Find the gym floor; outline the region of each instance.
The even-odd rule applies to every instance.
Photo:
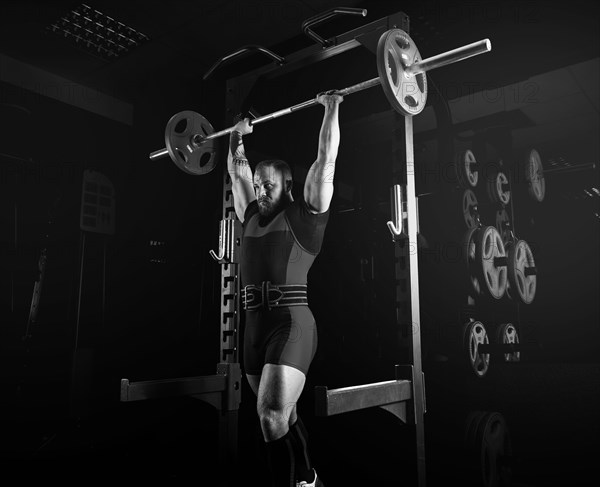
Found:
[[[21,411],[19,419],[3,420],[1,449],[4,477],[32,481],[84,482],[89,480],[110,482],[116,480],[142,482],[158,481],[178,484],[214,485],[211,480],[224,475],[239,477],[239,485],[265,485],[259,474],[264,471],[264,451],[252,399],[244,400],[240,411],[239,463],[236,469],[218,471],[216,413],[212,407],[198,400],[184,397],[123,404],[115,403],[80,420],[40,418],[39,411]],[[598,422],[600,365],[587,363],[522,363],[509,365],[475,393],[480,397],[459,397],[452,394],[454,377],[444,368],[434,367],[428,373],[428,411],[425,417],[428,485],[476,485],[477,460],[467,455],[463,446],[466,416],[474,404],[501,412],[507,422],[512,448],[510,466],[512,485],[516,487],[581,486],[592,485],[598,449]],[[415,474],[413,431],[390,414],[380,409],[366,410],[328,418],[315,417],[311,410],[309,389],[300,406],[310,437],[316,468],[327,486],[362,485],[392,486],[413,484]],[[243,394],[251,392],[244,386]]]

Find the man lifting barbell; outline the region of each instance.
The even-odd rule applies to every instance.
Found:
[[[266,448],[272,484],[277,487],[310,487],[323,485],[312,465],[309,455],[306,430],[297,412],[297,403],[303,390],[307,373],[317,347],[316,323],[307,301],[307,274],[320,250],[329,214],[329,208],[333,193],[333,178],[340,137],[338,115],[342,96],[330,91],[316,96],[317,101],[324,106],[324,114],[319,136],[317,157],[307,174],[302,198],[295,200],[292,195],[292,173],[287,163],[281,160],[266,160],[258,163],[253,175],[244,151],[242,137],[254,130],[247,118],[236,124],[230,136],[230,147],[227,163],[232,182],[235,211],[242,224],[241,265],[242,298],[245,312],[244,355],[245,373],[251,388],[257,397],[257,411]]]
[[[491,43],[488,38],[422,60],[416,45],[406,32],[396,28],[383,32],[377,44],[377,77],[256,118],[216,132],[208,121],[198,113],[185,111],[172,116],[165,129],[165,148],[149,154],[152,161],[168,155],[181,170],[191,175],[205,175],[216,166],[214,139],[230,133],[230,150],[228,156],[228,171],[232,180],[235,212],[242,223],[241,279],[243,286],[242,299],[245,311],[244,367],[250,386],[257,396],[257,409],[268,454],[273,483],[278,487],[293,485],[297,474],[296,487],[322,485],[309,461],[305,430],[297,414],[296,405],[304,386],[308,369],[315,353],[317,338],[315,322],[307,302],[306,284],[308,272],[320,250],[333,190],[333,175],[339,142],[338,107],[344,96],[380,85],[394,110],[406,117],[417,115],[425,108],[427,97],[427,71],[491,51]],[[253,175],[244,153],[242,136],[251,133],[254,125],[278,118],[318,104],[326,106],[320,134],[318,156],[306,179],[302,198],[297,202],[293,200],[291,171],[284,161],[264,161],[258,164]],[[412,125],[406,118],[407,175],[413,170]],[[415,203],[413,178],[408,178],[408,202]],[[424,456],[419,456],[419,470],[424,472]],[[424,444],[418,440],[420,452]]]

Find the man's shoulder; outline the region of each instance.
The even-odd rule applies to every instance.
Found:
[[[296,229],[298,231],[310,231],[318,227],[325,227],[328,221],[329,215],[329,210],[322,213],[313,213],[309,205],[301,198],[300,198],[293,201],[286,210],[286,218],[292,229]]]
[[[247,205],[247,206],[244,213],[244,220],[243,225],[246,225],[248,222],[252,217],[253,216],[258,213],[258,203],[256,199],[252,201]]]
[[[319,215],[323,215],[330,212],[328,210],[325,212],[319,213],[314,210],[305,200],[302,196],[301,198],[296,199],[291,202],[287,209],[291,211],[299,211],[305,214],[310,215],[318,216]]]

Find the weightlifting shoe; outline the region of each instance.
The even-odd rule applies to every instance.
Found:
[[[301,481],[296,483],[296,487],[325,487],[323,483],[318,477],[316,470],[313,469],[313,470],[315,474],[315,478],[313,482],[309,483],[305,481]]]

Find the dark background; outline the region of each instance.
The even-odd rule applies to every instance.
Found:
[[[218,223],[221,217],[223,151],[216,169],[203,177],[188,176],[168,160],[149,162],[147,154],[164,146],[164,126],[173,114],[184,109],[202,113],[217,130],[230,125],[232,113],[225,112],[227,79],[240,91],[238,111],[251,106],[264,114],[311,98],[321,90],[344,87],[377,75],[374,55],[362,47],[251,88],[240,75],[272,62],[255,53],[203,77],[218,59],[248,44],[260,44],[285,57],[315,43],[301,32],[302,21],[333,6],[365,7],[367,18],[336,18],[317,29],[326,38],[402,10],[410,17],[410,32],[424,58],[487,37],[493,42],[490,53],[429,73],[429,106],[415,120],[417,184],[422,238],[420,269],[423,349],[427,388],[426,422],[429,484],[468,483],[475,462],[461,450],[468,413],[477,410],[499,411],[507,420],[513,447],[513,486],[588,485],[598,453],[599,320],[598,215],[598,169],[548,175],[546,201],[534,205],[518,183],[511,188],[514,232],[532,246],[539,272],[536,300],[528,307],[505,300],[477,305],[475,312],[491,333],[499,323],[512,322],[528,347],[517,364],[491,363],[489,374],[479,380],[465,367],[462,328],[465,313],[464,266],[448,256],[466,230],[460,207],[462,193],[445,170],[455,151],[477,142],[484,163],[518,162],[527,148],[535,145],[545,162],[562,157],[573,165],[598,162],[598,85],[599,25],[597,11],[587,2],[350,2],[344,3],[290,0],[277,2],[96,2],[91,6],[146,34],[150,40],[116,60],[108,61],[44,29],[78,4],[71,2],[2,2],[1,11],[0,117],[1,279],[0,288],[2,429],[0,459],[15,476],[81,481],[93,478],[157,479],[210,485],[209,478],[227,474],[216,470],[216,414],[213,408],[188,396],[125,404],[118,401],[121,377],[133,381],[213,374],[218,361],[220,269],[207,253],[218,246]],[[392,379],[395,364],[407,361],[393,318],[393,249],[387,228],[394,119],[382,90],[375,88],[347,98],[341,108],[342,137],[331,216],[322,252],[309,274],[312,308],[319,325],[319,347],[300,406],[310,430],[315,460],[328,486],[360,481],[369,485],[409,484],[414,474],[412,431],[383,410],[369,410],[327,419],[313,416],[313,386],[339,387]],[[300,180],[314,158],[321,113],[317,107],[259,126],[246,143],[251,162],[270,155],[292,163]],[[78,306],[81,234],[79,223],[83,171],[99,171],[113,182],[116,194],[116,232],[110,237],[87,233],[82,299]],[[240,478],[249,483],[263,476],[260,438],[251,394],[244,382],[240,415]],[[28,340],[23,340],[40,249],[49,249],[39,317]],[[71,359],[79,309],[79,346],[90,352],[77,372],[83,389],[81,412],[74,417],[69,404],[73,370]],[[446,101],[457,129],[449,150],[447,127],[440,127],[431,106]],[[11,59],[35,69],[17,78]],[[106,248],[106,301],[102,306],[103,255]],[[484,208],[486,224],[493,224],[492,210]]]

